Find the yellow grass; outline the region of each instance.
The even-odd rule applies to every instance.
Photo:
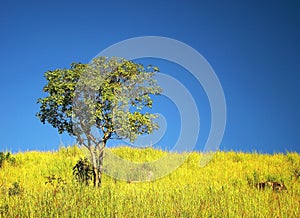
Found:
[[[28,152],[14,154],[15,163],[5,162],[0,170],[0,217],[149,217],[296,217],[300,217],[300,178],[295,175],[300,166],[300,155],[296,153],[266,155],[268,154],[225,152],[217,152],[206,166],[200,167],[199,162],[203,154],[192,152],[182,166],[165,177],[151,182],[131,183],[124,181],[118,181],[108,176],[104,175],[101,189],[95,189],[91,186],[78,185],[72,174],[72,168],[78,159],[84,155],[76,146],[66,148],[62,148],[57,152]],[[116,154],[126,159],[140,162],[154,160],[166,155],[166,152],[152,149],[145,149],[139,150],[126,147],[110,149]],[[286,184],[288,191],[275,192],[270,189],[262,190],[253,187],[254,182],[271,180]],[[48,175],[65,180],[65,183],[58,183],[58,179],[46,184]]]

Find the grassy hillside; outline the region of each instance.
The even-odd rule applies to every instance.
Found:
[[[263,154],[253,154],[229,152],[217,152],[210,163],[203,167],[199,167],[199,163],[202,153],[192,153],[187,159],[182,166],[167,176],[152,182],[136,183],[116,180],[108,176],[104,176],[102,189],[95,189],[91,186],[78,185],[72,174],[72,168],[83,154],[77,147],[62,148],[57,152],[33,152],[17,153],[0,164],[0,217],[300,217],[300,155],[295,153],[267,155]],[[125,147],[112,149],[114,153],[124,158],[138,162],[154,160],[167,154],[165,152],[152,149],[144,149],[140,150]],[[287,191],[274,191],[270,188],[259,190],[253,186],[254,183],[269,180],[275,181],[286,184]]]

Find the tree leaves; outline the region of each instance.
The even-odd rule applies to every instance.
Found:
[[[36,114],[43,124],[47,122],[57,129],[59,133],[67,132],[71,135],[75,136],[80,145],[87,147],[90,153],[93,167],[94,179],[94,186],[100,186],[103,163],[103,153],[107,140],[114,138],[128,138],[132,142],[136,139],[138,135],[147,134],[158,128],[158,124],[154,122],[155,115],[141,112],[144,107],[151,108],[153,102],[150,96],[160,94],[162,91],[153,77],[159,69],[156,67],[150,66],[145,69],[142,64],[137,64],[128,60],[114,57],[110,58],[102,57],[96,57],[90,64],[72,63],[70,69],[57,69],[53,71],[46,71],[45,76],[47,83],[43,89],[47,96],[37,100],[40,105],[40,111]]]
[[[159,71],[158,67],[150,65],[145,69],[142,65],[125,59],[119,58],[96,57],[90,64],[72,63],[70,69],[57,69],[53,71],[46,71],[45,76],[47,83],[43,89],[47,96],[37,100],[40,105],[40,111],[36,114],[43,124],[47,122],[57,129],[59,133],[66,132],[78,138],[83,142],[82,135],[92,135],[94,141],[100,142],[104,140],[104,136],[123,138],[128,138],[133,142],[139,134],[148,134],[159,127],[154,121],[155,115],[141,112],[144,107],[151,108],[153,103],[150,95],[159,95],[162,91],[154,77],[155,73]],[[102,132],[100,139],[91,134],[92,127],[95,127]]]

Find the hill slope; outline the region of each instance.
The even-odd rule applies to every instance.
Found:
[[[76,147],[61,148],[58,152],[32,152],[18,153],[12,156],[13,161],[4,161],[0,169],[0,217],[300,217],[300,155],[296,153],[266,155],[268,154],[225,152],[217,152],[206,166],[200,167],[199,162],[203,154],[194,152],[190,154],[184,163],[177,169],[163,178],[154,181],[137,183],[126,181],[120,181],[105,175],[103,179],[103,186],[99,189],[95,189],[91,186],[78,185],[72,174],[72,168],[80,157],[84,156],[81,150]],[[155,160],[167,154],[166,152],[152,149],[145,149],[139,150],[126,147],[110,149],[116,154],[126,159],[138,162]],[[273,191],[271,187],[264,190],[257,189],[254,184],[262,181],[275,181],[286,184],[287,191]]]

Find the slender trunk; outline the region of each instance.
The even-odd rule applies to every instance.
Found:
[[[101,187],[102,178],[103,170],[103,165],[104,153],[104,149],[101,149],[99,156],[98,163],[99,164],[98,167],[99,172],[98,177],[98,187]]]
[[[97,166],[97,162],[96,155],[94,151],[92,146],[90,146],[89,149],[92,160],[93,172],[93,179],[94,187],[98,187],[97,186],[99,183],[99,171]]]
[[[93,170],[94,180],[94,187],[100,187],[99,182],[99,174],[100,174],[98,169],[96,169],[98,168],[93,166]]]
[[[102,179],[103,170],[104,154],[104,148],[105,150],[107,140],[103,140],[102,142],[102,146],[97,148],[99,149],[99,155],[97,160],[98,168],[98,187],[101,187]]]
[[[94,186],[96,189],[96,187],[100,188],[101,186],[103,169],[104,153],[104,149],[106,146],[107,139],[103,139],[101,147],[100,145],[93,146],[91,145],[88,147],[89,149],[92,160],[93,172],[93,180]]]

